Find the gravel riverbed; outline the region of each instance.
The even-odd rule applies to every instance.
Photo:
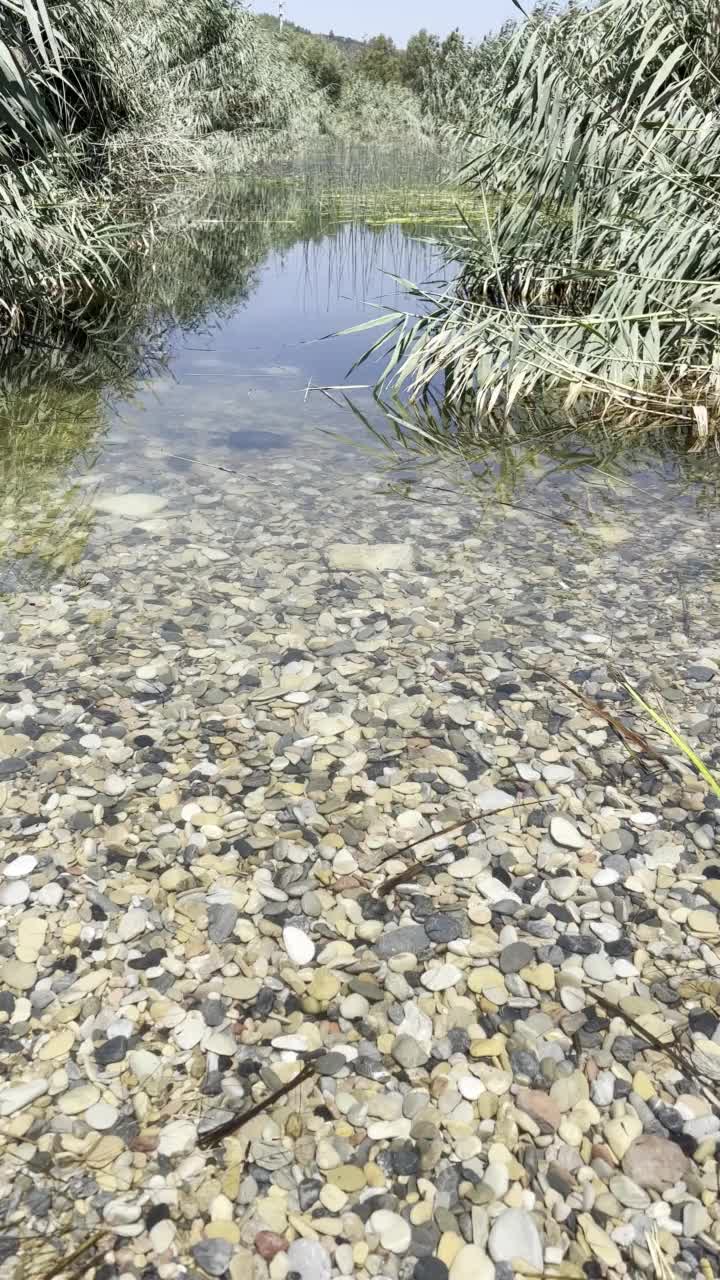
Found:
[[[0,603],[0,1273],[7,1276],[88,1275],[100,1280],[265,1279],[511,1280],[515,1276],[693,1278],[720,1263],[717,1145],[720,1138],[720,807],[674,753],[638,763],[603,719],[557,680],[646,732],[619,688],[615,664],[643,688],[660,691],[675,720],[710,762],[718,739],[717,516],[705,518],[703,545],[686,507],[630,501],[622,519],[601,517],[583,537],[565,525],[501,507],[477,521],[469,502],[417,506],[390,495],[371,473],[308,456],[263,456],[234,475],[198,468],[166,472],[139,454],[92,479],[93,532],[83,559],[56,582],[18,590]],[[291,1081],[309,1063],[314,1069],[266,1111],[212,1146],[208,1133]],[[386,881],[422,859],[428,867],[388,890]],[[143,478],[152,464],[161,476],[150,492]]]

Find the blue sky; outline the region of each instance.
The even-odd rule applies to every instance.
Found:
[[[320,33],[331,29],[338,34],[359,38],[381,32],[390,35],[398,44],[404,44],[408,37],[423,26],[443,36],[457,26],[469,37],[478,38],[497,27],[507,18],[521,16],[510,0],[429,0],[285,0],[286,18]],[[251,7],[259,11],[277,13],[277,0],[251,0]]]

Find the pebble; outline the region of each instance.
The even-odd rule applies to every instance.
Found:
[[[683,1179],[689,1167],[689,1160],[677,1143],[656,1135],[643,1135],[636,1138],[622,1155],[622,1168],[627,1177],[644,1189],[654,1189],[661,1192],[674,1186]]]
[[[450,1280],[495,1280],[496,1270],[494,1264],[482,1248],[473,1244],[467,1244],[460,1247],[453,1258],[449,1271]]]
[[[0,1116],[6,1117],[24,1109],[47,1092],[49,1083],[44,1079],[38,1079],[7,1086],[0,1090]]]
[[[564,817],[559,815],[554,815],[550,821],[550,835],[554,842],[560,846],[574,849],[583,848],[586,842],[580,834],[574,824]]]
[[[387,1210],[378,1210],[372,1214],[369,1220],[370,1229],[378,1235],[382,1247],[394,1254],[405,1254],[410,1246],[412,1235],[410,1224],[398,1214]]]
[[[192,1257],[199,1268],[207,1275],[215,1277],[221,1276],[228,1270],[232,1257],[233,1249],[231,1244],[220,1238],[202,1239],[191,1248]]]
[[[292,926],[287,926],[283,931],[283,941],[289,958],[296,964],[303,967],[311,963],[315,955],[315,947],[313,942],[303,930]]]
[[[535,1221],[531,1214],[523,1210],[511,1208],[503,1211],[493,1222],[488,1241],[489,1253],[495,1262],[512,1262],[516,1259],[520,1260],[533,1270],[542,1274],[544,1267],[543,1244]]]
[[[533,949],[526,943],[516,942],[504,948],[499,957],[499,968],[503,974],[516,973],[532,962],[534,955]]]
[[[109,1130],[115,1125],[118,1119],[119,1115],[118,1109],[112,1105],[101,1101],[89,1107],[85,1113],[84,1120],[92,1128],[99,1131]]]
[[[407,1069],[422,1067],[428,1060],[429,1055],[415,1039],[409,1036],[400,1036],[395,1039],[392,1050],[393,1057],[398,1064]]]
[[[330,1257],[321,1244],[315,1241],[306,1239],[299,1239],[290,1244],[287,1255],[288,1272],[296,1275],[301,1280],[331,1280],[331,1274],[332,1270]]]

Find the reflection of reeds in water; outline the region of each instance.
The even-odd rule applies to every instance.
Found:
[[[370,412],[337,388],[328,393],[354,416],[374,443],[374,460],[384,466],[393,487],[409,499],[436,502],[445,477],[447,501],[466,503],[469,495],[479,511],[499,504],[525,511],[541,519],[560,521],[588,539],[611,543],[614,529],[605,522],[624,513],[630,503],[657,502],[656,490],[645,492],[643,477],[660,475],[680,496],[687,493],[697,511],[715,511],[720,504],[720,458],[711,454],[702,457],[688,452],[683,428],[657,436],[643,435],[630,440],[603,430],[596,417],[578,418],[571,426],[563,416],[540,409],[518,409],[513,416],[510,432],[504,413],[486,422],[480,435],[473,420],[462,417],[442,396],[429,395],[424,401],[411,404],[397,396],[374,396]],[[424,482],[429,481],[433,490],[423,497]]]
[[[108,419],[107,403],[130,399],[144,381],[169,366],[177,334],[203,331],[249,301],[258,281],[257,269],[272,251],[305,246],[303,288],[318,287],[322,268],[324,289],[340,282],[355,297],[362,296],[379,260],[398,266],[409,249],[418,267],[426,251],[422,245],[410,250],[412,226],[358,225],[432,206],[436,195],[396,183],[394,188],[342,188],[339,168],[324,183],[318,170],[311,179],[289,177],[270,182],[185,183],[181,189],[169,187],[157,201],[154,224],[143,229],[148,251],[126,271],[123,291],[111,300],[96,299],[78,319],[74,329],[36,331],[31,345],[6,347],[0,354],[0,472],[4,489],[0,511],[0,552],[21,581],[33,566],[64,568],[81,557],[91,518],[72,479],[73,468],[93,447]],[[12,581],[6,571],[0,587]]]
[[[11,570],[0,576],[0,591],[10,589],[50,570],[65,569],[82,557],[92,518],[84,493],[73,483],[72,474],[80,458],[90,456],[97,447],[98,428],[102,418],[98,392],[90,388],[70,390],[52,386],[16,385],[6,379],[0,385],[0,555],[10,562]]]

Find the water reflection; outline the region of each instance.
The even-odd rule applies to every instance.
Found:
[[[340,188],[338,174],[331,183],[290,177],[258,183],[201,184],[167,192],[159,204],[156,229],[147,228],[148,250],[127,274],[122,295],[111,303],[98,299],[72,335],[43,334],[24,349],[5,349],[0,367],[0,555],[3,559],[0,593],[35,584],[47,570],[62,570],[80,560],[93,518],[91,499],[98,461],[137,447],[136,433],[153,435],[171,467],[192,465],[188,458],[222,449],[231,453],[289,448],[294,430],[314,415],[303,411],[306,384],[341,378],[363,341],[336,346],[320,341],[326,334],[365,318],[364,301],[383,303],[400,290],[392,275],[427,275],[435,256],[434,246],[417,241],[413,222],[392,220],[408,213],[402,190],[373,195]]]
[[[129,494],[134,517],[144,528],[143,496],[176,489],[191,510],[191,474],[252,477],[252,483],[297,482],[300,501],[302,460],[321,457],[324,481],[352,471],[380,475],[386,488],[415,503],[449,503],[477,522],[500,507],[534,520],[561,523],[582,543],[632,553],[629,514],[640,519],[670,502],[692,520],[720,509],[720,466],[716,455],[690,455],[683,440],[666,433],[629,442],[620,450],[600,429],[571,431],[527,416],[477,435],[437,402],[420,407],[375,399],[368,393],[318,392],[347,382],[347,371],[375,337],[372,331],[326,340],[326,336],[365,321],[379,309],[403,305],[403,280],[428,281],[452,269],[438,244],[458,217],[451,195],[439,188],[440,161],[431,155],[424,171],[418,157],[358,156],[336,149],[331,156],[285,168],[264,182],[201,184],[167,192],[158,207],[157,227],[146,229],[148,252],[134,262],[119,300],[96,302],[71,338],[40,334],[33,347],[6,353],[0,369],[0,593],[23,590],[81,563],[96,532],[97,512],[112,513],[112,493]],[[351,382],[373,381],[373,366],[353,375]]]

